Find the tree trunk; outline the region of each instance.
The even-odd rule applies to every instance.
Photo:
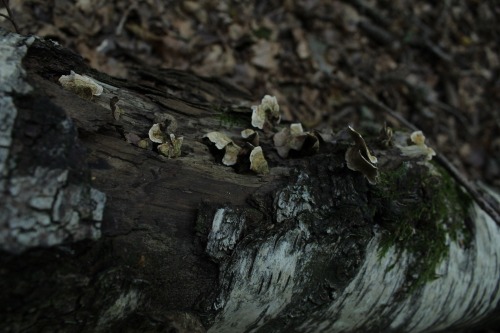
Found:
[[[383,148],[375,135],[368,143],[379,160],[380,180],[372,186],[361,173],[346,168],[345,153],[352,143],[341,133],[320,144],[320,151],[312,156],[286,159],[277,156],[269,133],[261,132],[261,145],[270,166],[270,174],[260,175],[218,163],[202,137],[210,131],[222,131],[234,138],[251,123],[250,95],[215,79],[200,78],[181,71],[138,68],[131,71],[135,82],[115,79],[89,69],[80,57],[51,42],[1,31],[0,148],[0,237],[2,241],[0,315],[2,331],[52,332],[57,331],[105,332],[118,330],[156,332],[423,332],[467,328],[498,313],[500,261],[500,229],[493,219],[466,193],[438,163],[402,156],[398,147]],[[168,113],[177,125],[174,135],[185,137],[179,158],[168,158],[158,153],[157,147],[139,148],[152,125]],[[92,77],[105,88],[101,95],[84,98],[62,88],[57,79],[71,71]]]

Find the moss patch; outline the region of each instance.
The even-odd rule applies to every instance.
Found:
[[[250,127],[251,112],[244,113],[240,112],[234,112],[228,107],[214,104],[211,109],[217,112],[216,117],[219,123],[219,126],[230,129],[236,127],[244,129],[245,128]]]
[[[379,185],[375,187],[372,193],[377,206],[374,216],[375,221],[382,226],[382,237],[379,249],[379,257],[383,258],[391,246],[395,245],[400,255],[405,250],[412,254],[413,258],[407,273],[408,288],[413,289],[429,281],[438,278],[435,272],[437,267],[448,254],[450,241],[458,242],[462,246],[466,246],[470,241],[470,234],[465,223],[472,200],[454,181],[442,168],[434,164],[419,164],[412,162],[405,162],[395,170],[381,172]]]

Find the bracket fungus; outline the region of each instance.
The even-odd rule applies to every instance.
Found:
[[[152,142],[150,140],[146,139],[141,139],[137,142],[137,146],[140,148],[150,150],[152,149]]]
[[[64,89],[71,91],[83,98],[90,99],[94,96],[98,96],[102,94],[103,90],[103,87],[95,82],[93,79],[87,76],[78,74],[73,71],[71,71],[69,75],[63,75],[58,79]]]
[[[411,157],[425,157],[426,160],[431,160],[436,154],[434,150],[425,144],[425,137],[421,131],[416,131],[410,134],[410,139],[413,144],[408,146],[400,146],[398,147],[404,155]]]
[[[259,147],[254,147],[250,154],[250,169],[256,173],[259,174],[268,174],[269,172],[269,167],[262,150],[262,147],[258,146]]]
[[[172,133],[168,134],[164,133],[162,128],[162,124],[158,123],[153,124],[148,133],[149,139],[151,142],[159,144],[157,148],[159,153],[167,157],[171,158],[175,158],[181,156],[181,149],[183,141],[183,137],[177,137]],[[143,144],[138,146],[142,147],[148,150],[149,146]]]
[[[163,143],[165,140],[165,136],[161,128],[160,124],[156,123],[157,124],[153,124],[148,133],[149,138],[152,142],[157,143]]]
[[[114,97],[110,99],[110,106],[112,113],[113,118],[118,121],[119,119],[120,121],[121,117],[124,113],[124,112],[117,104],[119,100],[120,99],[116,96],[114,96]]]
[[[301,123],[294,123],[288,128],[284,128],[279,132],[275,134],[273,138],[274,144],[279,156],[283,158],[287,158],[292,150],[299,152],[303,156],[315,154],[319,149],[319,140],[317,136],[310,132],[304,132]]]
[[[256,146],[249,142],[246,142],[243,148],[234,143],[228,136],[222,133],[214,131],[203,136],[210,141],[212,149],[214,148],[224,154],[222,158],[222,163],[227,166],[236,166],[236,171],[246,171],[250,170],[258,174],[265,174],[269,173],[269,167],[263,153],[262,147]],[[247,139],[256,138],[258,139],[257,133],[252,130],[246,130],[242,132],[242,136]],[[217,152],[211,151],[217,156]]]
[[[246,129],[242,131],[241,132],[241,137],[254,146],[259,146],[259,133],[252,129]]]
[[[370,184],[376,184],[378,176],[378,169],[376,165],[377,161],[377,158],[371,154],[362,136],[357,132],[350,126],[348,128],[351,136],[354,141],[355,145],[347,149],[345,156],[346,162],[348,168],[354,171],[359,171],[366,177]]]
[[[252,126],[263,130],[266,124],[271,125],[279,124],[281,117],[279,110],[279,106],[277,100],[275,96],[265,95],[262,100],[260,105],[256,106],[252,106],[252,115],[251,122]]]
[[[166,142],[170,139],[170,135],[176,131],[177,127],[177,123],[174,117],[168,114],[164,113],[155,113],[154,123],[150,130],[148,134],[151,141],[155,143],[159,143],[161,144]]]
[[[241,148],[232,142],[225,146],[225,154],[222,160],[222,164],[229,166],[235,165],[237,161],[239,152],[240,152]]]
[[[217,150],[224,151],[224,156],[222,159],[222,163],[227,166],[231,166],[236,164],[238,157],[239,151],[240,153],[241,148],[237,145],[226,135],[222,133],[214,131],[215,132],[210,132],[203,136],[203,138],[207,138],[215,147]]]
[[[170,158],[175,158],[181,156],[181,149],[183,141],[183,137],[180,137],[176,138],[174,134],[170,134],[168,140],[158,146],[158,151],[163,155]]]

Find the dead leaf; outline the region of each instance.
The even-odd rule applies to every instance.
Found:
[[[276,56],[278,55],[280,48],[278,43],[268,41],[264,40],[260,40],[252,46],[253,55],[251,61],[254,65],[265,69],[273,71],[277,70],[278,62],[277,64]]]

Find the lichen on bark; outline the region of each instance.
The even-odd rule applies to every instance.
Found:
[[[243,235],[233,246],[232,254],[224,258],[214,257],[220,264],[220,292],[212,306],[216,314],[210,332],[243,331],[253,326],[260,332],[297,325],[306,320],[310,313],[327,306],[354,276],[363,260],[365,248],[372,234],[367,203],[368,188],[363,177],[347,170],[341,156],[325,154],[303,163],[289,180],[272,193],[272,207],[260,208],[264,218],[250,226],[245,225]],[[207,249],[209,254],[213,255],[214,242],[221,243],[223,234],[233,240],[235,220],[223,217],[219,209],[214,215],[214,228],[208,239]],[[239,222],[246,224],[244,212]],[[252,202],[263,202],[257,198],[253,198]],[[225,208],[229,213],[232,208]]]
[[[30,93],[32,89],[25,79],[25,72],[21,64],[29,46],[34,42],[34,37],[24,37],[0,31],[2,42],[0,53],[0,62],[2,66],[0,73],[0,130],[0,194],[0,249],[10,252],[18,253],[37,246],[51,246],[87,238],[96,239],[100,237],[100,224],[102,219],[105,200],[105,195],[90,186],[90,175],[85,163],[84,148],[79,144],[75,127],[65,112],[54,105],[46,98]]]

